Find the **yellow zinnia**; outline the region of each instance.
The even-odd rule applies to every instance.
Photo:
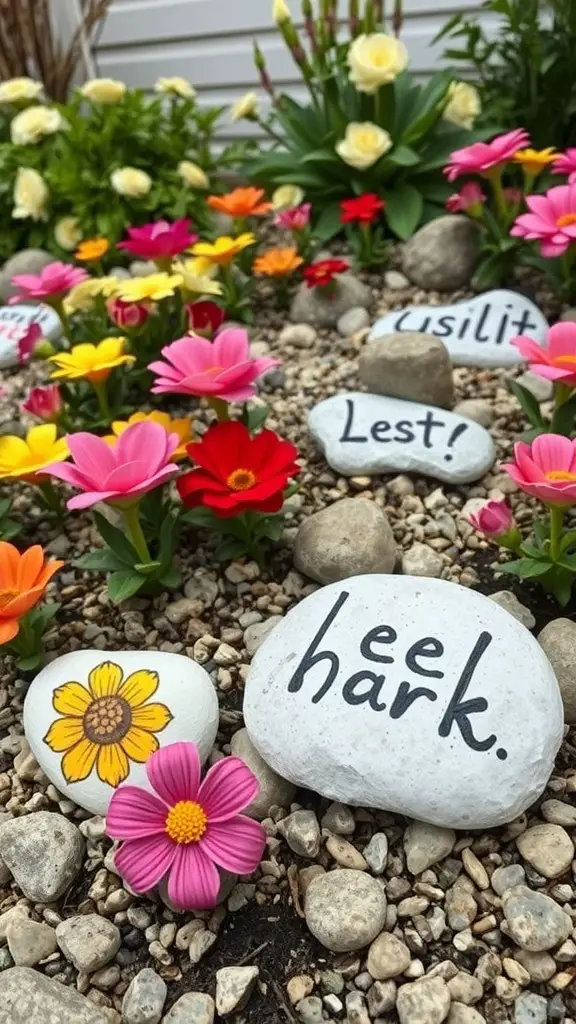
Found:
[[[222,285],[211,278],[219,271],[217,265],[210,263],[207,259],[199,257],[182,261],[176,261],[172,267],[181,277],[183,291],[199,294],[212,295],[216,296],[222,294]]]
[[[137,670],[124,679],[121,667],[109,660],[96,666],[88,675],[88,687],[77,681],[67,682],[53,690],[52,706],[62,716],[51,724],[43,740],[54,753],[65,753],[60,765],[65,781],[69,784],[85,780],[95,768],[100,781],[115,788],[127,778],[130,772],[130,761],[140,764],[144,764],[159,747],[159,742],[154,733],[162,731],[169,724],[173,717],[168,707],[160,703],[146,703],[159,687],[159,673],[145,669]]]
[[[178,274],[169,274],[164,271],[150,275],[121,281],[118,288],[117,295],[122,301],[133,302],[152,301],[156,302],[173,295],[175,291],[182,283],[182,277]]]
[[[554,162],[560,154],[553,147],[549,147],[542,150],[535,150],[531,148],[522,149],[516,152],[513,158],[515,162],[519,163],[527,174],[534,177],[542,172],[546,167]]]
[[[96,278],[90,278],[81,282],[72,289],[64,300],[64,311],[68,315],[78,312],[90,311],[94,307],[97,297],[102,296],[107,299],[115,293],[120,283],[119,279],[113,276],[105,276]]]
[[[57,424],[50,423],[32,427],[27,433],[25,439],[12,435],[0,436],[0,478],[24,478],[30,482],[38,482],[38,476],[45,467],[54,462],[67,460],[69,453],[67,438],[57,438]]]
[[[169,414],[158,410],[147,413],[140,411],[132,414],[127,421],[113,421],[112,426],[113,435],[106,435],[103,439],[112,445],[118,438],[132,424],[146,421],[156,423],[163,427],[168,434],[177,434],[180,441],[172,456],[171,461],[177,461],[187,455],[186,446],[193,441],[192,423],[189,418],[172,419]]]
[[[214,243],[204,242],[197,242],[191,249],[193,255],[204,259],[209,263],[217,265],[229,265],[242,250],[256,243],[256,239],[253,233],[244,233],[234,238],[227,236],[220,236]]]
[[[113,369],[124,364],[130,364],[135,361],[135,357],[124,352],[126,337],[108,337],[97,344],[87,343],[76,344],[69,352],[60,352],[51,357],[48,361],[52,362],[58,367],[50,374],[53,379],[63,378],[69,380],[85,379],[93,383],[100,383],[107,379]]]

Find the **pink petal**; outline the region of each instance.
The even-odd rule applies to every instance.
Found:
[[[246,330],[238,328],[229,328],[220,332],[213,343],[214,355],[214,364],[226,367],[232,367],[237,364],[242,363],[250,359],[249,348],[249,340]]]
[[[66,502],[68,510],[80,510],[91,507],[100,502],[105,502],[118,496],[116,491],[87,491],[70,499]]]
[[[216,905],[221,885],[220,875],[215,865],[196,843],[178,845],[171,868],[168,883],[168,895],[171,902],[179,908],[190,910],[212,909]]]
[[[77,467],[69,463],[63,462],[55,462],[44,467],[43,472],[48,474],[72,486],[82,490],[93,487],[93,481],[88,479],[81,473]]]
[[[173,805],[183,800],[196,800],[199,790],[201,771],[201,762],[197,747],[194,743],[178,742],[161,748],[152,755],[146,763],[146,770],[150,783],[158,795],[169,805]]]
[[[117,461],[113,448],[100,438],[88,432],[79,432],[68,436],[68,445],[73,458],[76,465],[83,475],[94,484],[102,484],[105,477],[115,468]]]
[[[552,471],[565,470],[569,471],[572,463],[574,452],[574,442],[564,436],[555,434],[543,434],[535,438],[531,446],[531,457],[544,474]]]
[[[150,472],[143,475],[147,476],[161,468],[167,463],[169,456],[167,452],[167,432],[159,423],[143,421],[134,424],[127,428],[120,436],[115,447],[116,462],[118,466],[133,462],[144,462],[148,467]]]
[[[243,815],[239,815],[229,820],[218,824],[210,823],[206,832],[200,841],[200,846],[207,856],[222,868],[240,875],[251,874],[259,865],[266,843],[266,834],[259,823]]]
[[[166,834],[125,841],[114,857],[115,865],[118,871],[136,893],[147,893],[163,879],[170,869],[176,855],[177,847]]]
[[[526,336],[519,336],[511,340],[511,344],[517,348],[525,360],[532,362],[543,362],[548,361],[548,352],[533,339]]]
[[[168,809],[166,805],[153,794],[132,785],[123,785],[116,790],[111,799],[106,816],[106,832],[112,839],[129,840],[138,839],[158,834],[164,834]]]
[[[254,775],[241,759],[234,757],[226,757],[211,767],[200,787],[198,794],[198,801],[204,809],[210,824],[226,821],[235,816],[252,802],[260,791],[259,783]]]
[[[566,322],[561,322],[556,324],[549,330],[548,337],[548,344],[550,353],[553,358],[565,355],[576,356],[576,323]]]

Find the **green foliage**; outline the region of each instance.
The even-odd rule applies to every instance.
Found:
[[[14,520],[9,516],[10,508],[10,499],[0,499],[0,540],[5,541],[9,541],[20,533],[22,528],[20,524]]]
[[[17,668],[23,672],[30,672],[38,670],[42,665],[44,658],[43,636],[48,626],[57,613],[60,607],[59,603],[49,603],[35,606],[19,620],[19,632],[15,638],[2,646],[2,651],[12,654],[16,659]]]
[[[281,539],[283,528],[283,512],[270,514],[248,511],[235,517],[227,518],[218,517],[210,508],[200,506],[183,513],[182,520],[187,524],[213,532],[219,537],[213,556],[219,561],[228,561],[247,556],[256,560],[260,566],[264,564],[268,547]]]

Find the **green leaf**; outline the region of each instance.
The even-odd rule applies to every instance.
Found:
[[[126,567],[126,563],[113,551],[110,548],[94,550],[74,560],[71,564],[75,567],[86,570],[95,570],[103,572],[108,572],[118,570],[122,570]]]
[[[209,509],[204,507],[199,506],[185,512],[182,516],[183,522],[201,528],[209,529],[213,528],[219,521],[213,512]]]
[[[98,530],[106,544],[112,549],[126,566],[133,566],[138,560],[138,555],[135,549],[127,537],[121,530],[114,526],[100,513],[94,511],[94,517]]]
[[[269,406],[263,405],[254,405],[246,403],[244,407],[242,415],[242,420],[251,434],[255,434],[263,428],[270,412]]]
[[[134,570],[138,573],[145,576],[150,576],[155,574],[157,570],[161,568],[161,561],[152,561],[147,563],[140,563],[134,566]]]
[[[403,183],[386,192],[386,205],[385,212],[387,221],[392,231],[402,239],[407,239],[413,234],[419,224],[422,213],[423,203],[422,195],[414,186],[407,183]]]
[[[180,585],[182,578],[180,571],[175,566],[171,566],[168,570],[158,577],[159,582],[164,586],[170,589],[175,589]]]
[[[576,397],[575,395],[559,407],[554,412],[550,429],[554,434],[562,434],[568,437],[572,436],[574,429],[574,423],[576,416]]]
[[[0,522],[0,539],[7,541],[19,535],[22,531],[22,525],[11,518],[6,518]]]
[[[522,558],[517,560],[509,562],[499,568],[504,571],[509,572],[522,578],[527,579],[545,575],[552,567],[552,563],[548,561],[541,561],[531,558]]]
[[[547,428],[541,412],[539,404],[535,396],[526,388],[513,380],[509,380],[508,383],[509,388],[517,399],[529,422],[535,427],[539,428],[540,432],[544,432]]]
[[[230,561],[246,555],[246,545],[242,539],[232,536],[225,536],[219,542],[215,551],[215,558],[219,561]]]
[[[117,605],[121,603],[137,593],[146,582],[146,577],[132,570],[127,570],[112,573],[108,578],[108,594],[113,604]]]
[[[386,159],[399,166],[404,166],[408,167],[416,165],[420,162],[420,155],[413,149],[406,145],[399,144],[387,155]]]
[[[341,214],[340,203],[334,203],[325,208],[315,224],[314,229],[314,237],[320,242],[326,243],[342,231]]]

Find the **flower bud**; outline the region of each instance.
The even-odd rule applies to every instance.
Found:
[[[53,384],[43,387],[34,387],[29,393],[26,400],[21,407],[23,411],[27,412],[46,423],[53,423],[58,421],[63,409],[63,404],[58,385]]]
[[[279,25],[280,25],[287,21],[291,21],[291,12],[285,0],[273,0],[273,8],[272,12],[274,21]]]
[[[110,298],[106,304],[108,314],[113,322],[119,327],[123,329],[140,327],[148,318],[150,314],[150,308],[146,303],[138,302],[130,302],[117,298]]]
[[[489,500],[475,513],[471,513],[467,518],[468,522],[477,530],[492,539],[497,539],[506,534],[513,528],[514,524],[513,512],[504,498],[500,500]]]

